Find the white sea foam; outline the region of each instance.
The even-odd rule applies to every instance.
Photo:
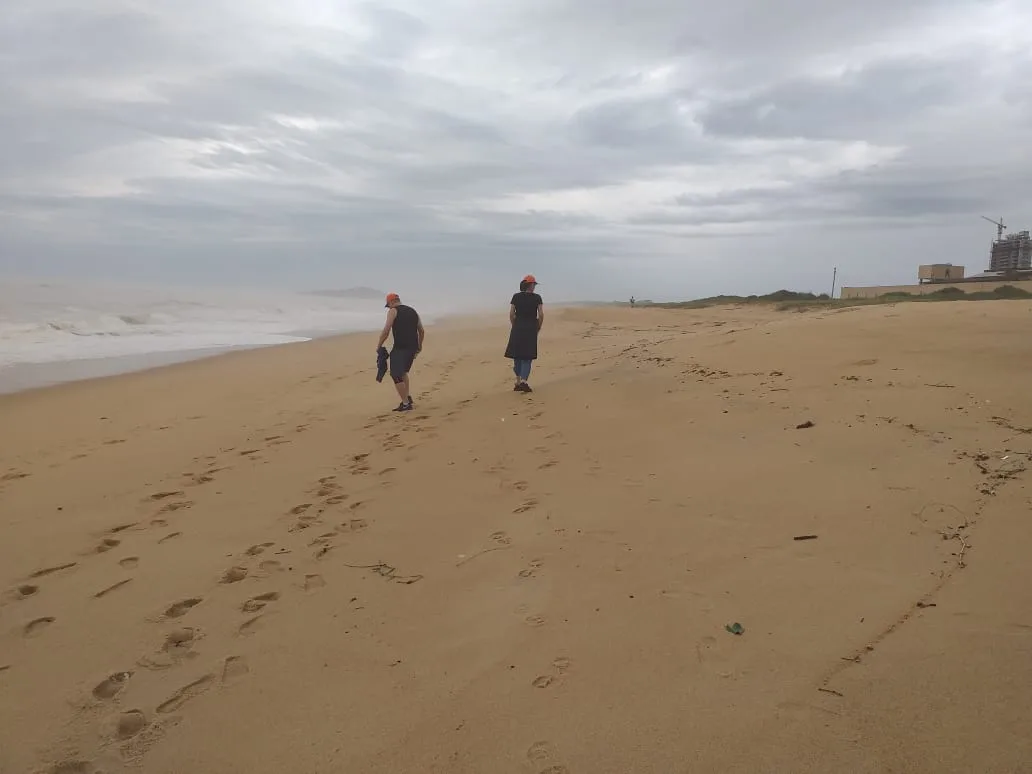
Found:
[[[382,323],[384,312],[380,297],[358,298],[327,297],[303,293],[223,290],[192,290],[53,282],[0,281],[0,367],[169,352],[198,351],[236,347],[254,347],[303,341],[320,334],[375,329]],[[429,322],[434,310],[419,308],[422,316]]]

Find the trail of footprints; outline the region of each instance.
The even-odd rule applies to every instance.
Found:
[[[148,713],[139,707],[119,710],[110,737],[101,745],[118,744],[125,759],[137,758],[162,735],[162,718],[172,717],[192,701],[217,685],[226,685],[250,672],[245,657],[234,654],[223,657],[220,667],[178,687]],[[318,561],[334,548],[334,539],[366,530],[368,521],[355,513],[366,503],[351,499],[339,482],[338,474],[321,477],[310,491],[311,501],[290,508],[287,537],[305,533],[311,561]],[[183,625],[192,610],[205,602],[201,595],[172,602],[153,620],[160,625],[173,625],[154,652],[137,659],[136,669],[114,672],[93,685],[91,699],[99,705],[117,705],[126,684],[146,673],[164,673],[200,657],[197,648],[205,634],[197,628]],[[102,556],[122,547],[122,533],[138,533],[168,527],[167,516],[194,506],[185,496],[185,487],[208,485],[222,469],[216,457],[208,457],[201,470],[183,474],[184,489],[171,488],[153,493],[146,500],[160,507],[149,523],[129,522],[112,526],[87,555]],[[292,553],[291,549],[268,540],[242,551],[242,561],[227,568],[217,580],[216,586],[231,588],[246,580],[268,579],[283,569],[279,560],[268,557]],[[244,618],[235,626],[238,637],[255,633],[270,607],[282,599],[282,591],[270,590],[236,599],[236,606]],[[295,585],[305,592],[313,592],[327,585],[321,573],[309,572],[297,561],[300,579]],[[352,456],[343,469],[349,477],[374,473],[367,453]],[[57,620],[52,616],[42,616],[25,623],[22,634],[27,637],[42,636]],[[547,688],[570,668],[569,659],[556,659],[552,674],[539,676],[533,686]],[[41,591],[37,583],[23,583],[5,594],[4,601],[21,600],[36,596]],[[36,570],[28,579],[37,580],[75,569],[78,560]],[[92,770],[90,761],[62,761],[49,769],[54,774]],[[132,582],[131,576],[95,592],[92,598],[101,599]],[[139,567],[140,557],[132,555],[119,558],[116,563],[127,572]],[[520,577],[532,578],[541,566],[540,560],[532,560]],[[503,531],[490,535],[494,544],[507,547],[511,541]],[[156,540],[158,546],[178,538],[183,533],[171,530]],[[537,500],[529,499],[515,509],[516,514],[536,508]],[[561,774],[567,770],[558,763],[541,770],[545,774]],[[531,615],[524,620],[530,626],[544,625],[544,617]],[[375,474],[387,478],[396,470],[387,466]],[[286,442],[278,435],[265,438],[269,445]],[[307,539],[308,530],[322,527],[315,538]],[[526,488],[526,481],[511,485],[520,492]],[[248,457],[256,453],[255,449],[238,452]],[[371,570],[388,576],[379,564]],[[327,518],[335,523],[326,528]]]
[[[149,714],[138,708],[126,710],[119,715],[113,740],[121,744],[123,754],[128,757],[141,755],[147,747],[138,741],[147,731],[159,738],[161,719],[180,711],[191,701],[219,684],[227,684],[249,673],[250,669],[243,655],[231,655],[224,658],[220,669],[203,675],[175,690]],[[315,502],[299,504],[287,514],[296,520],[288,530],[288,535],[317,526],[328,511],[344,506],[348,517],[309,544],[319,547],[311,559],[318,560],[327,540],[339,535],[360,532],[368,526],[365,519],[349,515],[362,503],[345,504],[348,499],[334,476],[320,478],[312,492]],[[173,623],[180,626],[168,632],[159,650],[138,660],[137,667],[147,672],[164,672],[199,657],[195,647],[203,637],[203,631],[181,624],[196,607],[204,603],[204,597],[194,596],[169,604],[156,619],[156,623]],[[242,554],[243,561],[227,568],[217,580],[216,586],[233,587],[248,579],[267,578],[282,569],[280,561],[261,557],[291,552],[287,547],[278,548],[273,540],[249,546]],[[282,599],[282,591],[272,590],[251,595],[236,604],[244,618],[236,626],[236,636],[245,637],[256,632],[269,607]],[[137,670],[125,670],[105,677],[92,690],[93,699],[100,702],[115,702],[130,679],[139,679]],[[311,592],[324,587],[327,583],[320,573],[304,572],[298,584],[303,591]],[[364,454],[352,459],[351,472],[364,468]],[[123,566],[136,567],[138,557],[125,557]],[[41,620],[30,623],[34,630],[48,625],[52,620]],[[28,588],[23,588],[25,594],[36,593]],[[257,573],[251,565],[258,559]]]
[[[201,595],[176,601],[163,609],[154,622],[177,627],[167,631],[159,648],[155,652],[137,659],[136,668],[112,673],[95,684],[90,691],[94,706],[111,706],[117,713],[109,735],[101,741],[97,754],[113,744],[126,761],[138,760],[165,732],[166,724],[187,708],[190,702],[218,686],[226,686],[248,674],[251,670],[245,657],[237,654],[225,656],[217,669],[205,673],[176,688],[150,711],[137,707],[118,710],[121,695],[131,680],[141,679],[140,674],[167,672],[201,657],[196,648],[204,636],[202,630],[181,623],[189,620],[189,613],[206,601]],[[244,618],[236,627],[236,636],[247,636],[255,632],[268,606],[282,599],[282,591],[272,590],[251,595],[236,603]],[[214,586],[233,588],[247,579],[262,577],[242,562],[225,569]],[[48,770],[53,774],[91,770],[92,760],[88,758],[59,762]],[[307,572],[299,585],[306,591],[313,591],[326,585],[322,575]],[[274,542],[255,545],[243,552],[243,557],[253,561],[275,547]],[[54,622],[52,617],[30,621],[25,632],[28,637]]]
[[[75,569],[84,558],[105,556],[122,548],[124,533],[144,534],[151,529],[166,529],[169,525],[168,516],[193,507],[194,502],[186,497],[185,488],[210,484],[224,468],[215,456],[204,458],[201,469],[182,474],[183,489],[170,488],[155,492],[144,499],[144,503],[159,506],[149,522],[134,521],[114,525],[87,551],[76,560],[36,570],[22,583],[0,595],[0,604],[34,598],[42,591],[38,581]],[[189,702],[219,683],[229,683],[250,672],[244,656],[230,655],[224,658],[219,669],[204,675],[176,689],[149,714],[137,708],[121,711],[113,725],[113,733],[100,745],[119,744],[124,758],[136,758],[162,734],[160,718],[172,716]],[[167,632],[161,645],[156,651],[137,660],[137,669],[112,673],[95,684],[89,693],[95,705],[116,704],[130,679],[139,679],[139,669],[149,672],[163,672],[198,657],[195,647],[204,634],[194,627],[180,627]],[[237,635],[245,636],[255,630],[267,607],[281,598],[281,591],[266,591],[237,602],[240,612],[249,615],[237,628]],[[349,497],[340,491],[334,475],[321,479],[315,493],[320,501],[315,514],[309,514],[305,522],[315,522],[329,508],[342,506]],[[220,586],[233,586],[250,577],[268,577],[281,569],[279,561],[267,559],[259,563],[257,575],[243,563],[227,568],[218,580]],[[197,595],[169,604],[154,621],[159,624],[177,624],[205,600]],[[326,540],[338,534],[362,532],[368,525],[365,519],[350,515],[362,506],[361,501],[349,505],[346,519],[316,540]],[[41,636],[58,621],[54,615],[35,617],[22,626],[22,635],[27,638]],[[52,774],[93,771],[96,767],[88,760],[62,760],[47,769]],[[298,587],[311,593],[327,584],[319,573],[304,573]],[[101,599],[130,583],[132,576],[92,593],[92,599]],[[131,572],[140,565],[140,556],[130,555],[117,559],[118,567]],[[354,475],[369,472],[364,455],[357,455],[348,469]],[[243,555],[250,560],[275,546],[273,541],[250,547]],[[165,544],[183,535],[180,531],[170,531],[155,540],[156,545]],[[269,436],[264,439],[269,447],[290,442],[281,436]],[[295,509],[293,515],[303,517],[312,505],[306,504]],[[250,457],[261,451],[248,449],[237,453]],[[305,432],[307,425],[299,425],[294,432]],[[379,473],[386,476],[394,470],[388,467]],[[2,670],[10,670],[17,665],[4,664]]]
[[[157,516],[146,525],[138,521],[121,523],[109,528],[93,547],[81,554],[78,560],[42,568],[30,573],[27,579],[37,581],[78,567],[81,560],[93,556],[102,556],[122,547],[124,533],[145,531],[149,528],[163,528],[168,526],[168,520]],[[178,499],[185,493],[181,490],[164,490],[156,492],[145,498],[145,503],[162,503],[158,513],[166,514],[192,507],[193,501]],[[36,583],[23,583],[0,596],[0,603],[21,600],[34,596],[40,592],[40,585]],[[91,595],[93,599],[101,599],[127,585],[133,580],[129,577],[96,591]],[[127,571],[135,570],[140,562],[139,556],[125,556],[116,561],[120,568]],[[181,532],[171,532],[158,539],[155,543],[160,544],[179,536]],[[38,632],[41,627],[25,628],[25,634]]]
[[[111,743],[119,744],[124,758],[140,757],[150,744],[141,740],[149,735],[155,739],[160,738],[163,719],[183,710],[188,703],[219,685],[226,685],[248,674],[250,670],[245,657],[233,654],[224,658],[219,669],[204,674],[176,689],[149,714],[140,708],[129,709],[119,713]],[[199,629],[179,624],[198,606],[204,603],[204,597],[194,596],[169,604],[156,619],[156,623],[174,623],[180,626],[168,632],[159,651],[138,660],[137,666],[148,672],[164,672],[199,657],[195,647],[204,635]],[[343,505],[348,499],[336,482],[336,476],[326,476],[318,481],[312,492],[314,503],[303,503],[292,509],[288,515],[296,520],[288,530],[289,535],[322,523],[324,514]],[[288,553],[290,549],[277,547],[273,540],[251,546],[242,552],[243,562],[228,567],[217,580],[217,586],[233,587],[246,580],[267,577],[281,569],[278,560],[260,559],[270,554]],[[264,618],[269,606],[282,599],[282,591],[273,590],[251,595],[237,603],[239,612],[245,616],[236,628],[236,636],[245,637],[255,632]],[[111,674],[95,685],[91,692],[95,701],[115,704],[130,679],[138,679],[138,671],[126,670]],[[360,532],[368,526],[365,519],[351,516],[349,507],[349,517],[309,545],[316,545],[339,534]],[[301,569],[304,575],[298,585],[306,593],[325,587],[326,582],[322,575]],[[362,467],[363,458],[355,457],[352,470]],[[257,574],[250,565],[259,560]],[[321,558],[317,550],[312,560]],[[66,770],[54,767],[53,772]]]

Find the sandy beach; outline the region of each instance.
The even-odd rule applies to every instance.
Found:
[[[802,312],[746,307],[685,311],[599,307],[550,311],[529,396],[512,393],[503,324],[457,320],[432,327],[412,377],[417,410],[396,416],[393,389],[373,380],[375,334],[348,335],[0,397],[0,773],[274,774],[572,774],[1032,772],[1032,565],[1028,562],[1032,410],[1028,395],[1032,303],[1015,301],[894,305]]]

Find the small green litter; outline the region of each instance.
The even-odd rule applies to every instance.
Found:
[[[740,635],[744,633],[744,627],[740,623],[736,622],[731,624],[726,624],[725,627],[726,631],[735,635]]]

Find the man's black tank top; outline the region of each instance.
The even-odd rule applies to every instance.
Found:
[[[418,314],[413,308],[402,304],[395,307],[397,314],[392,325],[393,345],[395,349],[407,349],[414,350],[418,349],[418,328],[419,318]]]

